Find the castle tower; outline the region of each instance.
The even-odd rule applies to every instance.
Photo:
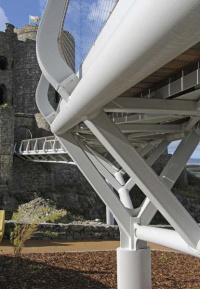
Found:
[[[13,106],[15,110],[15,113],[19,113],[34,114],[38,111],[35,100],[35,93],[37,86],[41,73],[40,69],[37,62],[36,53],[36,45],[35,41],[38,27],[36,26],[25,25],[24,27],[20,28],[15,28],[14,30],[16,34],[16,39],[13,43],[13,57],[14,61],[13,78],[13,89],[14,93],[13,98]]]
[[[38,26],[25,25],[24,27],[20,28],[15,28],[14,31],[17,35],[17,41],[14,42],[13,52],[14,62],[14,69],[13,73],[14,85],[14,94],[13,105],[16,113],[27,113],[34,114],[38,112],[35,100],[35,93],[39,80],[41,73],[37,60],[36,53],[36,38]],[[63,34],[67,50],[71,50],[66,54],[71,56],[65,57],[65,59],[73,70],[75,69],[75,61],[74,52],[75,48],[74,39],[70,33],[65,31]],[[54,89],[50,86],[49,93],[49,99],[53,107],[56,107],[59,100],[58,96]]]
[[[2,204],[7,202],[9,197],[8,192],[8,188],[10,180],[12,167],[13,163],[13,154],[14,132],[14,112],[12,108],[13,100],[13,42],[16,38],[16,34],[14,32],[14,26],[10,24],[6,24],[6,28],[5,32],[0,32],[0,89],[0,207],[2,207]]]
[[[0,105],[9,104],[7,105],[12,105],[13,101],[12,86],[13,88],[13,44],[12,46],[13,40],[17,37],[14,33],[14,26],[11,24],[6,24],[6,29],[4,34],[4,32],[0,32],[0,44],[1,42],[0,49]]]
[[[26,24],[24,27],[20,28],[14,28],[14,32],[17,33],[17,37],[19,41],[27,41],[27,39],[36,41],[36,37],[37,33],[38,25],[34,26]]]

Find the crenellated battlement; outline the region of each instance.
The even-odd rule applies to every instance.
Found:
[[[14,28],[14,32],[18,34],[17,35],[18,40],[25,41],[28,39],[32,40],[36,40],[37,31],[38,29],[38,25],[34,25],[36,26],[26,24],[24,27],[20,28]]]

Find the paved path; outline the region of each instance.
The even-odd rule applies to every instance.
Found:
[[[39,241],[33,240],[27,242],[26,247],[23,248],[22,253],[51,253],[72,251],[91,251],[95,250],[99,251],[106,250],[114,250],[119,247],[119,241],[93,241],[71,242],[56,240],[54,240],[49,241],[43,240]],[[3,241],[0,245],[0,254],[11,254],[13,253],[13,249],[9,241]],[[150,243],[148,245],[153,249],[166,251],[164,250],[169,250],[170,249]]]

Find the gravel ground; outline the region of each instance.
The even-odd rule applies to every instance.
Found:
[[[18,260],[11,255],[0,255],[0,289],[34,289],[38,288],[43,289],[85,289],[89,288],[94,289],[117,289],[116,278],[116,251],[99,251],[97,252],[80,252],[74,253],[70,252],[64,253],[27,254],[23,254]],[[157,251],[152,251],[152,289],[185,288],[200,289],[200,263],[199,259],[182,254]]]

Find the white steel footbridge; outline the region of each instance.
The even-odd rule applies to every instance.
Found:
[[[48,0],[37,36],[37,55],[42,74],[36,93],[36,99],[39,110],[50,125],[53,136],[48,138],[27,140],[22,143],[18,153],[21,157],[34,161],[62,162],[76,164],[114,216],[120,228],[120,246],[117,251],[117,267],[118,289],[151,289],[151,265],[150,250],[147,246],[148,241],[169,247],[200,258],[200,229],[198,225],[176,198],[170,191],[200,141],[200,66],[200,0],[194,0],[118,0],[117,3],[77,74],[70,68],[66,61],[67,49],[63,36],[63,25],[69,6],[69,0]],[[173,140],[181,140],[180,144],[159,176],[150,168]],[[157,211],[161,213],[175,230],[160,229],[148,226]],[[129,193],[136,184],[147,197],[137,209],[132,202]],[[48,91],[50,83],[61,96],[57,111],[53,109],[48,100]],[[128,181],[123,177],[128,175]]]

